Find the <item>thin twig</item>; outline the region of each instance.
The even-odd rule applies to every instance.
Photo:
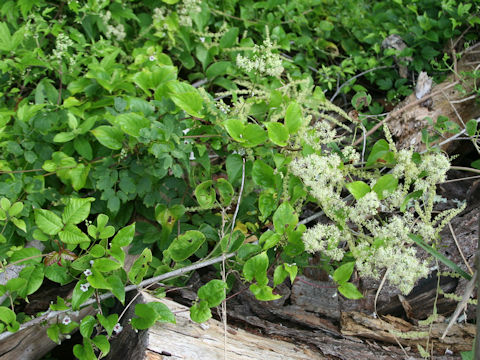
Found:
[[[342,89],[352,81],[368,73],[378,70],[387,68],[391,68],[394,66],[382,66],[374,68],[373,68],[360,73],[352,77],[345,82],[339,87],[337,89],[333,96],[330,98],[330,102],[334,102],[333,101],[339,94]]]
[[[453,229],[450,222],[448,222],[448,226],[453,237],[454,241],[461,256],[466,266],[471,274],[473,274],[473,272],[467,261],[459,244],[457,240],[457,238]]]
[[[476,179],[480,178],[480,175],[476,175],[476,176],[465,177],[463,178],[453,179],[447,180],[439,184],[441,184],[450,183],[460,181]]]

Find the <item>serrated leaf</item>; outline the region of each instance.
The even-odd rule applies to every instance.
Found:
[[[35,209],[35,223],[45,234],[50,235],[55,235],[63,228],[63,224],[61,218],[54,213],[48,210],[40,209]]]
[[[76,226],[72,224],[67,224],[63,230],[59,232],[59,237],[62,242],[66,244],[76,245],[82,243],[89,243],[90,241],[89,237],[85,234]]]
[[[90,212],[91,204],[96,199],[92,197],[87,198],[69,198],[66,206],[63,212],[62,217],[64,224],[77,224],[85,220],[88,216]]]
[[[203,99],[195,88],[189,84],[180,82],[175,80],[169,82],[167,86],[171,100],[181,109],[185,111],[188,115],[194,116],[198,118],[203,118],[204,116],[202,112],[203,106]]]

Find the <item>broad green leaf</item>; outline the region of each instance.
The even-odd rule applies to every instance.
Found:
[[[8,280],[5,286],[6,286],[6,289],[11,293],[16,292],[24,288],[27,284],[27,280],[22,278],[13,278],[9,280]]]
[[[405,212],[407,206],[411,200],[415,200],[419,198],[420,198],[423,193],[423,190],[418,190],[416,191],[411,193],[406,196],[400,208],[400,211]]]
[[[380,200],[384,199],[384,198],[389,195],[385,195],[385,192],[390,193],[396,190],[398,185],[398,179],[391,174],[386,174],[379,178],[373,187],[372,190],[377,193],[378,197]]]
[[[124,134],[120,129],[107,125],[103,125],[91,130],[91,132],[101,144],[110,149],[115,150],[120,150],[123,146]]]
[[[284,267],[290,277],[291,284],[293,284],[298,272],[298,266],[285,263],[284,262]]]
[[[43,282],[44,276],[43,265],[36,266],[28,266],[21,270],[19,277],[26,280],[26,286],[17,294],[21,297],[24,298],[29,295],[34,293],[39,289]]]
[[[109,272],[117,269],[121,267],[121,264],[113,260],[106,258],[100,258],[95,260],[94,261],[93,268],[94,268],[101,272]]]
[[[107,280],[103,275],[101,272],[100,272],[96,270],[98,269],[92,268],[92,273],[94,273],[86,278],[88,282],[93,288],[98,289],[111,290],[111,286]]]
[[[258,202],[258,206],[262,216],[261,218],[263,222],[265,220],[276,208],[276,199],[274,198],[274,194],[263,192],[259,197]]]
[[[118,314],[111,314],[107,317],[100,313],[96,315],[100,323],[104,328],[107,332],[108,335],[111,336],[113,332],[114,327],[118,322]]]
[[[75,151],[87,160],[91,161],[93,157],[93,151],[91,146],[87,139],[83,137],[76,137],[73,143]]]
[[[205,74],[209,80],[215,77],[227,74],[231,71],[232,67],[232,63],[228,61],[219,61],[210,65],[207,69],[205,73]]]
[[[419,246],[437,259],[442,262],[456,272],[469,281],[471,279],[471,275],[462,270],[459,266],[432,247],[424,242],[421,236],[414,234],[407,235]]]
[[[226,282],[216,279],[210,281],[206,284],[201,287],[198,291],[198,297],[203,300],[207,301],[209,307],[215,307],[219,305],[225,298],[225,291],[228,287]]]
[[[87,218],[90,212],[91,204],[96,198],[90,197],[88,198],[69,198],[66,206],[63,212],[62,217],[64,224],[78,224],[83,221]]]
[[[266,272],[268,268],[269,262],[268,257],[266,252],[263,252],[247,260],[244,265],[242,271],[243,275],[247,281],[253,281],[254,279],[261,285],[266,285],[268,282],[268,280]]]
[[[63,224],[61,218],[51,211],[42,209],[35,209],[35,223],[45,234],[50,235],[55,235],[63,228]]]
[[[361,199],[364,196],[371,191],[370,187],[365,182],[361,181],[353,181],[355,182],[350,182],[345,185],[347,189],[354,197],[357,200]]]
[[[189,84],[181,82],[175,80],[169,82],[167,86],[169,90],[169,94],[171,99],[179,108],[183,110],[188,114],[195,117],[199,118],[203,118],[204,116],[202,112],[203,106],[203,99],[195,88]]]
[[[78,227],[72,224],[67,224],[63,230],[59,232],[59,237],[62,242],[66,244],[70,244],[74,245],[82,243],[87,243],[91,242],[87,235],[82,232]]]
[[[198,185],[195,190],[195,195],[199,204],[202,208],[210,208],[215,202],[216,198],[212,180],[207,180]]]
[[[265,124],[267,128],[268,132],[268,136],[271,141],[275,144],[279,146],[284,146],[288,145],[289,133],[287,129],[283,124],[276,122],[269,122]]]
[[[300,128],[302,126],[303,122],[302,112],[300,106],[295,102],[291,102],[287,108],[285,118],[285,125],[288,130],[289,133],[292,134],[296,133]]]
[[[60,132],[55,135],[53,139],[54,142],[63,143],[68,142],[75,138],[76,136],[74,132]]]
[[[71,181],[73,189],[77,191],[81,190],[85,186],[90,169],[90,165],[85,166],[84,164],[78,164],[75,168],[71,169],[68,171],[68,175]]]
[[[90,339],[86,338],[83,338],[83,345],[78,344],[74,345],[73,350],[73,354],[80,360],[96,360],[97,358],[94,352],[92,344]]]
[[[94,327],[97,323],[96,319],[91,315],[87,315],[82,319],[79,327],[81,335],[86,338],[90,338],[93,332]]]
[[[94,288],[90,286],[85,292],[81,290],[81,285],[86,283],[85,282],[85,281],[82,282],[78,281],[73,291],[72,298],[72,302],[71,302],[73,311],[74,310],[78,310],[82,304],[90,298],[93,294],[95,290]]]
[[[242,120],[236,119],[229,119],[225,121],[224,120],[223,124],[226,129],[228,133],[232,138],[238,142],[242,143],[245,142],[244,135],[245,125]]]
[[[231,184],[235,186],[236,184],[240,182],[242,176],[242,172],[243,164],[241,156],[237,154],[234,154],[227,156],[226,161],[226,165],[225,163],[228,179]]]
[[[111,275],[107,277],[107,282],[109,283],[111,291],[116,298],[123,304],[125,303],[125,285],[122,281],[118,275]]]
[[[21,213],[24,207],[23,203],[21,202],[14,202],[8,210],[8,214],[10,217],[14,217]]]
[[[466,124],[466,131],[468,135],[469,136],[473,136],[476,134],[477,130],[478,123],[477,122],[475,119],[470,119]]]
[[[46,332],[47,332],[47,336],[55,343],[59,345],[61,343],[59,338],[60,332],[60,328],[58,324],[52,324],[54,325],[50,325]]]
[[[5,322],[3,323],[9,324],[13,323],[16,319],[16,316],[14,312],[10,309],[6,307],[2,306],[0,306],[0,321]]]
[[[368,157],[367,161],[366,166],[370,166],[374,164],[378,161],[385,163],[389,163],[393,161],[394,157],[392,152],[390,152],[389,146],[387,141],[383,139],[376,141]]]
[[[141,129],[146,128],[150,126],[150,120],[139,114],[133,113],[125,113],[117,116],[114,120],[126,134],[136,137],[138,137]]]
[[[142,281],[144,276],[145,276],[148,269],[148,265],[152,260],[152,253],[149,248],[145,248],[142,252],[140,256],[136,259],[129,272],[128,273],[128,279],[134,284],[138,284]]]
[[[34,265],[42,261],[42,258],[39,256],[43,253],[41,251],[34,247],[28,247],[30,248],[25,248],[15,251],[10,257],[9,262],[11,263],[15,262],[19,262],[19,264],[26,265]],[[26,258],[30,258],[29,259],[21,262],[18,261]]]
[[[247,124],[243,129],[242,135],[241,137],[244,141],[244,146],[249,147],[255,147],[264,143],[268,138],[266,131],[260,126],[256,124]]]
[[[195,230],[190,230],[185,233],[179,236],[172,242],[167,250],[173,260],[177,262],[183,261],[195,253],[205,241],[205,235],[199,231]]]
[[[237,38],[239,33],[239,28],[235,27],[231,27],[222,37],[220,40],[220,48],[224,49],[233,47],[236,43]]]
[[[341,284],[338,288],[338,291],[344,296],[349,299],[359,299],[363,298],[363,296],[354,284],[350,282],[349,282]]]
[[[107,355],[109,353],[110,349],[110,344],[106,336],[104,335],[96,335],[92,340],[92,341],[99,350],[101,351],[103,355]]]
[[[278,265],[275,269],[273,278],[274,284],[273,286],[275,287],[280,284],[284,282],[284,281],[288,276],[289,275],[288,272],[287,272],[282,263],[282,265]]]
[[[259,240],[259,244],[263,244],[263,249],[264,251],[276,246],[281,239],[281,235],[277,234],[270,230],[268,230],[262,234]]]
[[[347,282],[350,278],[353,272],[354,266],[355,266],[355,262],[350,262],[342,265],[335,270],[333,274],[333,279],[340,285]]]
[[[27,231],[26,226],[26,224],[24,220],[15,218],[15,217],[10,218],[10,219],[15,226],[25,232]]]
[[[275,188],[275,180],[274,171],[272,167],[271,167],[261,160],[255,160],[252,170],[252,177],[255,183],[260,186],[266,187]]]
[[[132,241],[135,234],[135,223],[132,223],[132,224],[123,228],[117,232],[111,243],[112,246],[117,246],[121,247],[128,246]]]
[[[208,320],[212,317],[211,311],[207,302],[205,301],[200,301],[192,306],[190,309],[190,319],[198,323],[202,323]]]
[[[287,202],[283,202],[276,210],[273,216],[273,222],[275,230],[278,234],[284,234],[287,227],[294,227],[298,222],[298,217],[295,212],[292,206]]]

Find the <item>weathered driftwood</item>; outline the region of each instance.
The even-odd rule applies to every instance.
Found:
[[[46,331],[48,327],[40,325],[34,325],[16,333],[12,336],[5,339],[0,342],[0,360],[36,360],[42,357],[57,346],[48,336]],[[81,310],[77,313],[69,314],[69,316],[72,320],[78,322],[85,316],[94,314],[95,310],[91,305]],[[54,318],[50,319],[49,323],[54,323],[62,320]]]
[[[471,324],[454,324],[445,339],[440,339],[448,324],[443,322],[441,323],[434,323],[430,325],[416,326],[404,320],[389,315],[379,318],[377,318],[357,312],[352,312],[348,313],[342,313],[341,326],[343,335],[358,336],[388,343],[395,344],[401,343],[404,346],[415,348],[419,345],[425,347],[428,339],[429,346],[434,348],[436,352],[444,353],[447,349],[454,352],[467,351],[471,350],[475,334],[475,325]]]
[[[234,329],[229,325],[227,331],[226,343],[224,340],[224,329],[223,324],[214,318],[201,325],[190,320],[188,308],[168,299],[158,299],[146,293],[142,293],[138,299],[142,302],[160,301],[168,306],[171,311],[176,315],[176,324],[157,323],[150,329],[136,333],[126,321],[124,321],[124,329],[112,344],[112,351],[109,355],[109,359],[120,359],[124,360],[133,359],[229,359],[324,359],[324,357],[305,346],[297,345],[293,343],[265,337],[249,333],[241,329]],[[132,307],[125,319],[132,317],[134,313]]]
[[[458,63],[457,70],[457,74],[453,74],[449,76],[441,83],[433,86],[431,90],[431,94],[435,94],[426,102],[419,102],[414,92],[392,110],[391,114],[399,114],[388,119],[388,126],[395,137],[398,148],[408,148],[412,146],[417,150],[423,150],[425,146],[421,141],[421,130],[426,127],[431,127],[427,119],[431,118],[435,124],[439,116],[445,116],[458,124],[463,128],[465,123],[471,119],[480,117],[480,105],[477,100],[477,97],[470,93],[474,88],[474,80],[470,78],[461,78],[461,73],[465,71],[473,71],[480,63],[480,53],[478,47],[466,50],[462,58]],[[452,151],[455,142],[448,142],[442,148],[447,151]],[[456,84],[460,85],[466,89],[467,94],[459,89]],[[408,105],[417,102],[415,106]],[[442,137],[438,142],[444,140]],[[406,110],[401,111],[402,107]]]

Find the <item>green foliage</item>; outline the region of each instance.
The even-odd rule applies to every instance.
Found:
[[[61,285],[75,283],[71,299],[58,299],[52,310],[78,310],[94,297],[109,293],[125,304],[125,287],[225,252],[237,251],[235,260],[228,263],[249,285],[257,299],[268,301],[279,298],[274,289],[288,278],[292,283],[308,262],[309,230],[298,222],[302,209],[308,202],[321,207],[333,222],[327,233],[346,232],[352,220],[351,211],[373,197],[384,205],[394,197],[401,214],[421,203],[429,205],[433,183],[420,190],[414,187],[432,177],[427,171],[409,178],[379,172],[381,167],[395,168],[399,157],[390,142],[382,139],[368,144],[369,155],[362,165],[347,146],[353,132],[372,125],[367,122],[350,124],[352,118],[337,106],[327,101],[325,93],[362,71],[380,68],[365,75],[362,85],[351,80],[340,91],[349,96],[355,109],[380,114],[383,110],[366,91],[367,86],[386,91],[387,101],[409,94],[411,85],[392,68],[394,59],[411,57],[409,71],[442,71],[452,61],[442,54],[445,42],[464,33],[465,42],[477,40],[478,4],[453,1],[297,1],[159,1],[72,1],[56,4],[39,1],[4,1],[0,5],[0,243],[2,266],[23,265],[18,277],[1,286],[0,331],[17,331],[23,318],[17,319],[17,304],[40,290],[46,278]],[[78,359],[95,359],[110,352],[109,339],[121,330],[116,313],[82,318],[79,325],[65,319],[47,329],[49,337],[55,342],[78,326],[84,340],[72,350]],[[321,251],[330,262],[340,293],[349,298],[361,298],[360,291],[349,281],[360,252],[370,257],[386,243],[386,239],[370,237],[362,223],[358,224],[359,240],[346,237],[349,262],[339,259],[339,238],[332,238]],[[210,309],[224,302],[231,285],[215,278],[199,289],[197,300],[190,310],[191,319],[200,323],[212,317]],[[158,322],[176,322],[172,313],[162,303],[136,304],[132,327],[142,330]],[[294,164],[312,158],[327,164],[314,176],[336,195],[325,203]],[[400,53],[380,46],[389,34],[399,34],[408,46]],[[434,130],[440,134],[458,130],[450,120],[441,118]],[[356,200],[348,210],[340,206],[345,188]],[[466,135],[478,139],[477,121],[466,123]],[[432,222],[430,207],[417,213],[422,223]],[[376,210],[372,214],[387,224],[393,216]],[[128,254],[138,255],[128,272],[123,268]],[[330,171],[338,171],[340,181],[334,186]],[[180,277],[168,281],[180,287],[187,279]],[[437,134],[424,133],[425,141],[431,144]],[[33,239],[42,242],[42,250],[30,246]],[[345,138],[339,138],[334,127],[345,129]]]

